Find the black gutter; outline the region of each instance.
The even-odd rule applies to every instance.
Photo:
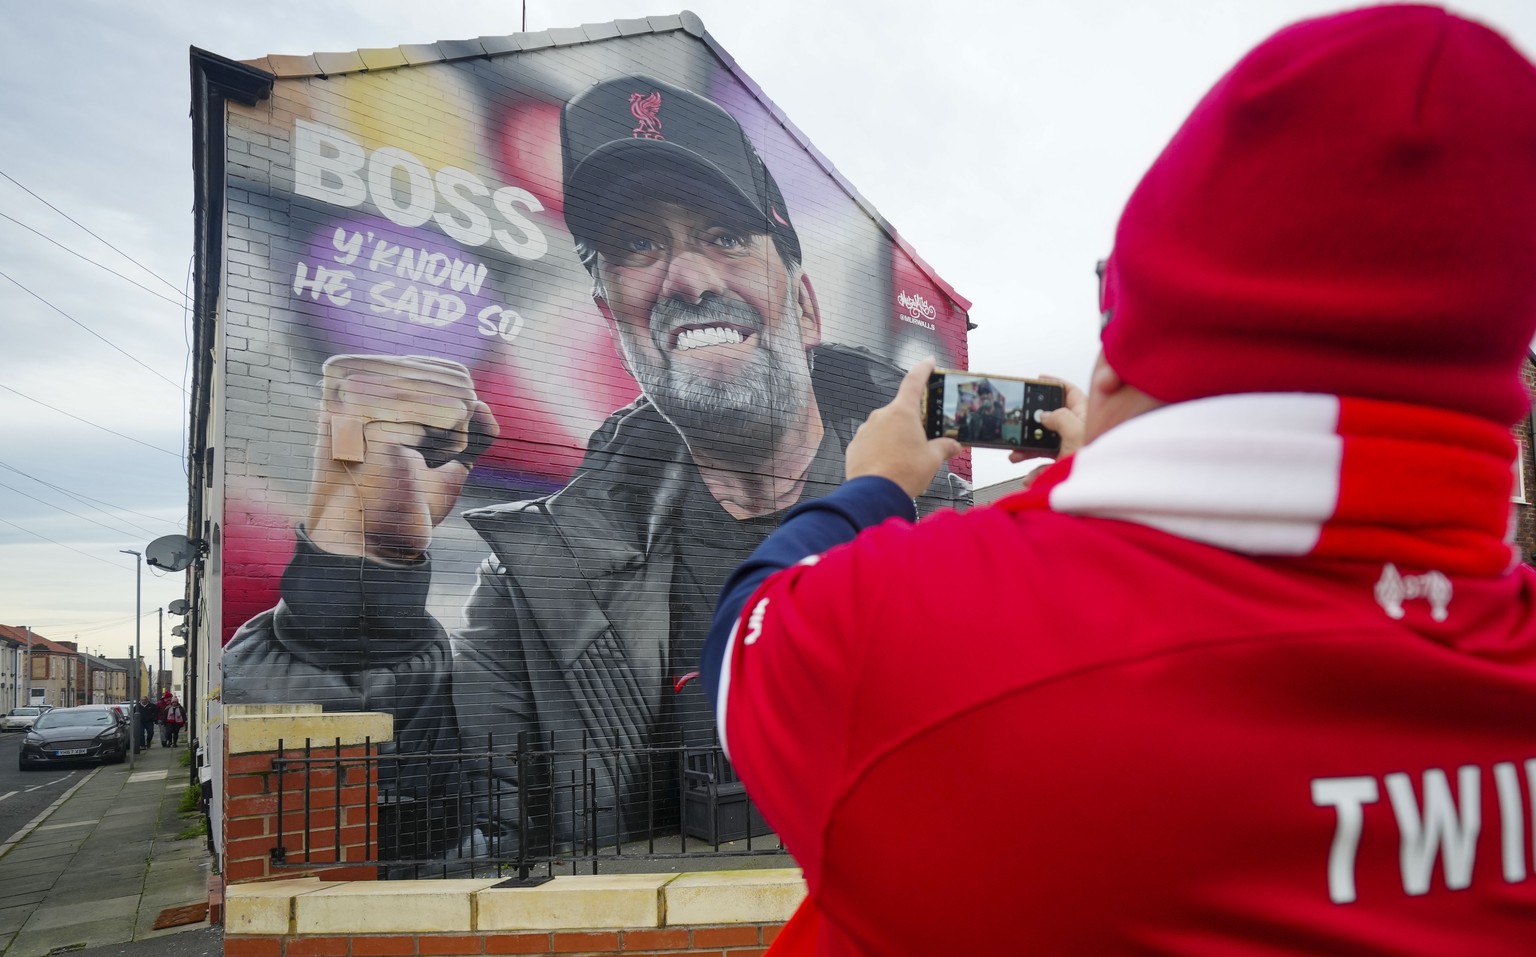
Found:
[[[219,324],[225,219],[226,100],[252,107],[270,95],[275,75],[191,46],[190,50],[191,114],[193,129],[194,205],[194,238],[193,369],[191,418],[188,437],[188,539],[211,544],[217,517],[204,514],[205,494],[214,482],[213,450],[208,437],[214,365],[220,348]],[[203,548],[189,575],[185,701],[195,705],[187,709],[189,745],[195,755],[198,747],[198,703],[199,633],[206,624],[216,629],[206,637],[211,642],[221,640],[217,622],[208,622],[204,610],[203,562],[209,552]],[[191,762],[191,783],[198,784],[198,764]]]

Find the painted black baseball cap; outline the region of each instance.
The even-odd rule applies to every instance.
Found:
[[[654,169],[672,170],[683,177],[704,177],[720,186],[761,224],[789,259],[800,263],[800,245],[779,188],[737,120],[711,99],[647,76],[632,75],[599,82],[568,101],[561,114],[561,136],[565,219],[572,236],[580,242],[591,242],[617,213],[614,187],[638,171]]]

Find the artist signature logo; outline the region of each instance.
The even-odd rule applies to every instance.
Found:
[[[931,330],[935,328],[933,323],[937,316],[937,309],[920,294],[912,294],[902,291],[898,296],[898,303],[907,310],[907,315],[897,316],[903,321],[918,325]]]
[[[898,302],[908,310],[910,316],[914,318],[921,318],[931,322],[935,320],[937,315],[936,309],[921,295],[910,295],[904,291],[898,295]]]
[[[648,94],[631,93],[629,100],[630,112],[639,123],[632,132],[632,137],[658,140],[664,140],[659,115],[661,104],[661,93],[652,92]]]

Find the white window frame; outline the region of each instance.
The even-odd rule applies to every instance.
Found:
[[[1527,493],[1525,475],[1525,442],[1517,442],[1517,456],[1514,466],[1514,477],[1512,501],[1517,504],[1529,504]]]

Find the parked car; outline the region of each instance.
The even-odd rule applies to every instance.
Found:
[[[130,722],[130,710],[133,706],[127,703],[96,703],[77,706],[76,710],[85,709],[105,711],[113,714],[125,722]]]
[[[127,757],[130,747],[129,727],[119,711],[108,706],[83,706],[53,710],[36,718],[35,723],[25,732],[17,764],[22,771],[64,763],[81,762],[120,763]]]
[[[7,731],[24,731],[32,726],[39,716],[44,713],[44,709],[36,706],[24,706],[11,709],[0,721],[0,730]]]

